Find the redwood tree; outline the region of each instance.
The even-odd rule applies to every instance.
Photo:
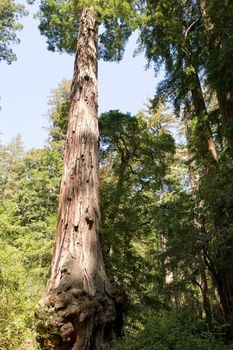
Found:
[[[97,85],[98,39],[98,31],[100,15],[92,5],[86,3],[84,7],[80,7],[80,16],[72,17],[79,28],[73,79],[71,91],[71,104],[68,121],[68,128],[64,159],[64,168],[59,201],[58,220],[52,266],[52,271],[46,295],[42,302],[41,308],[38,314],[38,341],[43,349],[71,349],[75,350],[99,349],[103,342],[110,340],[114,334],[121,335],[122,319],[122,311],[124,307],[124,296],[112,286],[106,275],[98,232],[100,227],[99,166],[98,96]],[[50,26],[54,18],[53,5],[61,5],[49,1],[42,3],[41,8],[46,16],[46,20],[41,22],[41,29],[48,37],[50,48],[54,49],[53,45],[55,40],[59,37],[57,44],[58,49],[65,47],[68,52],[72,45],[72,39],[61,43],[65,38],[65,31],[57,36]],[[64,1],[60,9],[67,11],[71,3]],[[65,16],[58,8],[58,17],[62,22]],[[65,21],[72,16],[69,10]],[[55,27],[59,32],[61,27]]]

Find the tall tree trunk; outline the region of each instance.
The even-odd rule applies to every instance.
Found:
[[[194,164],[191,163],[192,155],[188,150],[188,157],[190,162],[189,169],[189,180],[191,187],[194,204],[194,225],[200,237],[201,241],[205,242],[205,237],[206,235],[203,222],[200,215],[202,208],[201,209],[200,199],[198,198],[199,184],[199,180],[195,168]],[[212,324],[212,314],[210,301],[209,296],[209,291],[207,278],[206,273],[206,267],[204,259],[203,253],[204,252],[200,251],[199,262],[199,267],[201,282],[200,284],[198,283],[202,296],[202,302],[206,320],[206,321],[210,328]],[[187,140],[189,140],[188,133],[186,131]],[[186,123],[186,129],[187,131],[187,121]]]
[[[195,112],[198,118],[198,127],[200,136],[201,146],[201,150],[203,158],[209,155],[211,160],[216,163],[218,160],[217,152],[215,143],[213,139],[211,129],[208,120],[206,120],[206,116],[208,116],[208,112],[206,106],[199,78],[197,72],[193,72],[193,87],[191,91],[192,99]]]
[[[225,129],[225,135],[232,148],[233,146],[233,133],[231,125],[233,122],[233,93],[232,89],[226,89],[224,88],[226,81],[225,81],[227,76],[232,75],[232,62],[230,61],[220,66],[217,76],[218,81],[213,81],[213,77],[211,82],[216,88],[216,92],[221,115],[222,122]],[[222,45],[221,40],[218,35],[215,29],[215,25],[212,21],[208,14],[208,7],[205,0],[198,0],[198,5],[199,9],[203,22],[205,30],[208,47],[208,53],[210,57],[214,55],[215,57],[218,56]]]
[[[210,328],[211,328],[212,324],[212,316],[211,305],[209,297],[209,290],[206,272],[206,265],[205,265],[203,256],[201,256],[200,259],[200,267],[201,285],[201,290],[203,302],[203,307],[205,314],[206,321]]]
[[[47,327],[43,326],[43,321],[39,322],[39,341],[43,349],[68,350],[97,350],[105,340],[109,340],[112,336],[114,329],[119,335],[122,324],[122,296],[116,292],[106,276],[98,232],[100,227],[99,169],[99,136],[97,115],[98,109],[97,70],[98,32],[98,22],[96,14],[93,8],[85,8],[81,16],[71,95],[71,104],[64,160],[64,171],[61,186],[58,215],[58,221],[52,265],[52,272],[46,297],[43,302],[44,312],[53,316]]]
[[[213,276],[213,280],[216,288],[216,292],[223,318],[228,321],[233,311],[233,285],[232,268],[225,263],[223,263],[224,258],[227,259],[225,248],[219,246],[216,259],[220,261],[214,264],[206,259],[207,264]],[[226,76],[232,76],[232,66],[231,62],[227,61],[218,68],[215,75],[211,79],[210,83],[216,87],[216,92],[222,118],[222,122],[227,140],[229,145],[233,148],[233,93],[232,89],[226,88]],[[208,46],[208,55],[210,56],[218,57],[223,46],[218,32],[215,27],[215,24],[210,17],[208,11],[208,3],[204,0],[198,0],[198,4],[205,30]],[[212,224],[215,230],[222,230],[221,225],[217,221]]]
[[[213,284],[214,286],[216,299],[218,304],[219,314],[226,322],[232,323],[231,317],[233,310],[233,285],[232,270],[230,266],[230,268],[220,267],[215,263],[211,261],[206,251],[204,255],[204,260],[208,268],[212,275]],[[218,248],[218,258],[223,259],[224,255],[222,251]],[[232,327],[231,325],[228,329],[228,333],[233,334]],[[220,262],[221,266],[223,264]]]
[[[212,132],[209,123],[207,119],[208,113],[198,73],[197,68],[194,66],[192,56],[192,51],[186,34],[187,30],[184,26],[183,29],[183,35],[186,39],[182,45],[182,49],[184,56],[185,63],[187,67],[192,67],[192,73],[190,79],[191,86],[190,91],[192,99],[193,108],[198,119],[198,131],[200,143],[200,151],[204,159],[210,159],[215,164],[218,160],[216,146],[212,136]]]
[[[208,284],[206,276],[205,264],[211,274],[213,282],[215,286],[216,298],[217,303],[220,313],[225,320],[228,320],[230,314],[233,310],[233,284],[228,282],[232,281],[232,278],[230,274],[230,269],[226,269],[226,272],[222,267],[220,272],[219,268],[208,258],[208,246],[203,246],[203,250],[200,254],[200,267],[201,285],[198,284],[200,288],[202,293],[203,302],[203,306],[206,316],[206,320],[211,327],[212,319],[212,315],[210,303],[209,298],[209,291]],[[198,180],[194,169],[192,164],[190,164],[189,169],[189,178],[192,191],[193,198],[196,204],[194,211],[194,224],[196,228],[199,232],[202,242],[205,242],[206,232],[205,227],[201,219],[200,214],[202,209],[199,204],[198,193],[199,189]],[[218,258],[222,258],[224,256],[222,251],[219,247]],[[212,220],[213,229],[217,231],[216,223],[215,220]],[[188,158],[192,159],[192,155],[190,153]],[[214,217],[214,213],[212,210],[212,214]],[[188,140],[188,133],[187,138]]]

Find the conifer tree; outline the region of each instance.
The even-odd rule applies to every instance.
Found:
[[[13,0],[1,0],[0,5],[0,61],[5,61],[9,64],[16,60],[16,56],[11,48],[11,44],[19,42],[19,40],[16,35],[16,32],[21,29],[22,29],[22,25],[18,22],[19,18],[26,14],[25,8],[22,4],[18,4]]]
[[[103,342],[110,340],[115,333],[120,336],[122,324],[123,294],[116,291],[106,275],[100,243],[99,234],[101,220],[99,190],[99,150],[97,73],[98,59],[98,33],[100,21],[106,21],[106,27],[112,19],[118,27],[118,31],[111,31],[116,41],[114,47],[112,39],[108,44],[111,58],[119,59],[122,53],[124,42],[130,34],[121,24],[119,17],[122,13],[126,16],[131,16],[131,7],[129,2],[75,1],[41,1],[41,21],[40,28],[43,34],[47,34],[49,49],[76,53],[73,78],[71,90],[71,103],[68,120],[68,127],[64,158],[64,168],[59,201],[58,220],[52,266],[52,271],[46,295],[43,302],[45,314],[53,311],[53,318],[48,327],[38,328],[40,334],[38,339],[43,349],[74,349],[78,350],[99,349]],[[106,59],[107,51],[102,50],[102,54]],[[77,38],[77,48],[74,47]],[[42,320],[40,324],[46,326]],[[105,41],[104,35],[101,40]]]

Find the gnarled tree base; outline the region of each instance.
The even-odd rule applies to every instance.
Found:
[[[40,345],[42,350],[99,350],[104,343],[109,342],[115,336],[121,336],[123,321],[123,312],[126,306],[126,299],[125,295],[116,292],[113,296],[106,295],[97,295],[93,297],[82,290],[78,289],[71,289],[64,292],[51,292],[42,300],[36,316],[36,328],[38,335],[37,339]]]

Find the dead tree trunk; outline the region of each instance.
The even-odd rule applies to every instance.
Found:
[[[122,324],[122,298],[113,288],[106,275],[98,233],[100,225],[99,168],[99,136],[97,115],[98,109],[97,70],[98,32],[98,22],[96,14],[93,8],[85,8],[81,16],[71,95],[71,104],[64,160],[64,171],[61,186],[58,215],[58,221],[52,265],[52,272],[46,296],[43,300],[42,305],[45,318],[49,315],[53,316],[45,327],[45,321],[39,316],[41,320],[38,324],[39,339],[42,349],[67,350],[98,350],[103,342],[110,339],[114,331],[119,335]]]

